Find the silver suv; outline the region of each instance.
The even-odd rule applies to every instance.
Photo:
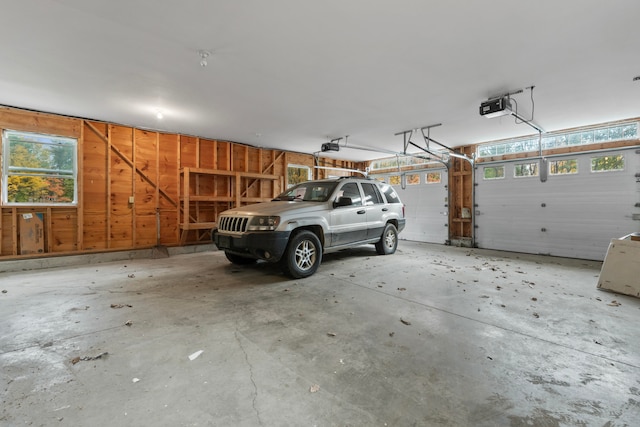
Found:
[[[301,183],[287,190],[271,201],[240,207],[222,212],[218,219],[218,228],[212,231],[212,239],[218,248],[224,251],[228,260],[235,264],[250,264],[259,259],[271,262],[280,262],[284,273],[294,278],[303,278],[314,274],[321,262],[323,252],[365,244],[374,244],[378,255],[394,254],[398,243],[398,233],[405,227],[404,207],[397,194],[390,185],[367,178],[343,177]]]

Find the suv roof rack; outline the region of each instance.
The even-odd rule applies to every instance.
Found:
[[[341,176],[337,178],[338,180],[349,179],[360,179],[371,180],[374,179],[368,176],[361,177],[359,176]]]

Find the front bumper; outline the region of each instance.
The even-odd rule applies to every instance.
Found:
[[[220,232],[215,228],[212,232],[212,239],[216,246],[221,250],[242,256],[265,260],[271,262],[276,262],[281,259],[286,249],[291,231],[273,231],[251,232],[239,234],[228,234]]]

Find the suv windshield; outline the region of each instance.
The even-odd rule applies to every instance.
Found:
[[[326,202],[333,192],[337,184],[336,182],[310,182],[312,181],[299,184],[287,190],[276,197],[272,201],[307,201]]]

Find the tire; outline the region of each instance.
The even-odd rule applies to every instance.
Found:
[[[398,243],[398,233],[396,228],[392,223],[388,223],[385,227],[381,237],[380,241],[375,244],[375,247],[378,254],[383,255],[387,255],[395,253]]]
[[[225,255],[228,260],[232,263],[238,265],[248,265],[253,264],[257,262],[257,259],[246,257],[245,257],[238,255],[225,251]]]
[[[308,230],[302,230],[292,235],[288,244],[287,249],[281,261],[283,272],[294,279],[305,278],[314,274],[318,268],[321,262],[323,252],[321,243],[316,234]]]

